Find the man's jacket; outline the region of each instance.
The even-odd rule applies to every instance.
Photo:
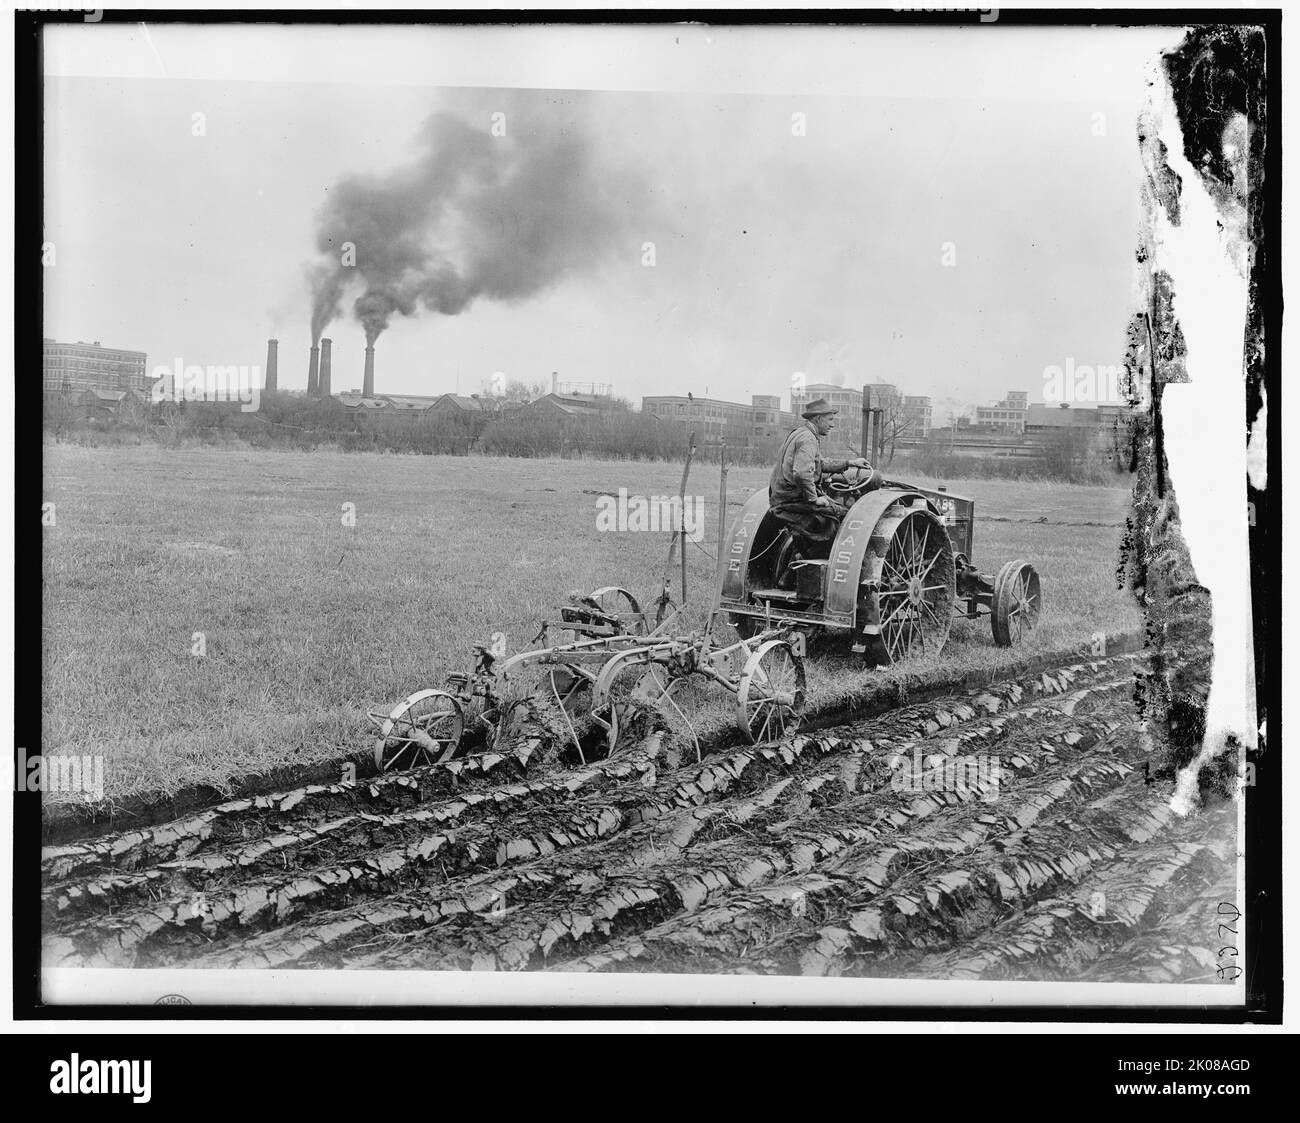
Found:
[[[823,458],[819,438],[809,423],[792,430],[787,437],[778,456],[770,481],[770,506],[775,507],[799,503],[813,503],[818,496],[817,485],[824,474],[844,471],[848,466],[848,460],[828,460]]]

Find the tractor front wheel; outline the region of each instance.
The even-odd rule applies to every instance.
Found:
[[[1027,561],[1018,559],[1005,564],[996,576],[991,604],[991,622],[994,639],[998,646],[1007,647],[1017,643],[1036,626],[1042,610],[1042,598],[1039,578],[1033,566]]]

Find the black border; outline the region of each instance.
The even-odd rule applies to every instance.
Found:
[[[1267,65],[1265,272],[1260,291],[1265,333],[1269,488],[1257,498],[1257,519],[1250,540],[1255,620],[1256,679],[1260,713],[1267,713],[1266,752],[1259,757],[1260,773],[1271,781],[1246,791],[1246,925],[1253,954],[1246,970],[1246,1007],[1221,1010],[1180,1007],[906,1007],[544,1006],[438,1007],[51,1006],[40,1004],[40,883],[38,866],[18,846],[41,838],[40,803],[29,793],[13,793],[14,824],[13,901],[13,1017],[56,1021],[122,1019],[145,1023],[248,1019],[317,1021],[353,1019],[600,1020],[794,1020],[811,1022],[902,1021],[1117,1023],[1279,1024],[1282,1012],[1281,535],[1280,345],[1281,341],[1281,9],[1048,9],[1000,9],[997,22],[980,25],[978,11],[918,13],[887,10],[772,9],[758,12],[695,9],[570,11],[566,10],[327,11],[257,10],[103,10],[101,23],[217,23],[479,25],[691,23],[725,25],[768,23],[843,26],[1256,26],[1264,30]],[[32,218],[44,212],[42,30],[46,24],[85,23],[82,12],[15,11],[15,264],[15,367],[30,388],[40,367],[43,281],[39,264],[42,229]],[[42,431],[15,409],[15,544],[15,593],[40,588],[41,561],[30,534],[41,497]],[[15,750],[40,743],[40,708],[16,701],[41,697],[40,663],[15,651]],[[32,631],[15,627],[15,643],[31,644]]]

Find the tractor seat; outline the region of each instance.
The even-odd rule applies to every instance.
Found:
[[[802,562],[824,560],[829,557],[831,542],[822,543],[806,539],[787,526],[781,533],[782,537],[775,546],[776,554],[774,569],[776,587],[783,590],[792,590],[796,587],[797,575]]]

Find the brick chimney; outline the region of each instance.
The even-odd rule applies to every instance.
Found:
[[[552,394],[558,394],[559,390],[558,372],[553,371],[551,381],[551,390]]]
[[[332,340],[324,337],[321,341],[319,368],[318,389],[319,396],[323,398],[331,396]]]
[[[366,345],[365,353],[362,396],[368,398],[374,397],[374,345]]]
[[[317,394],[320,350],[318,346],[314,344],[310,349],[310,356],[307,387],[308,395],[313,396]]]
[[[269,393],[278,390],[278,340],[273,338],[268,340],[264,380],[264,390]]]

